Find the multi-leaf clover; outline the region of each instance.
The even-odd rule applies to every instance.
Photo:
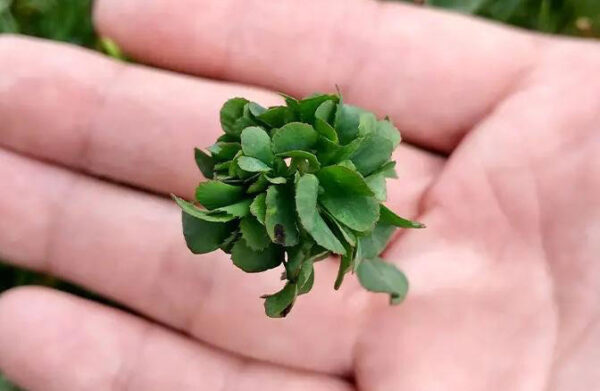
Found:
[[[195,151],[196,163],[207,180],[197,187],[195,204],[173,197],[183,211],[182,218],[184,236],[189,249],[197,255],[220,249],[230,255],[234,265],[248,273],[262,272],[283,265],[285,285],[279,292],[264,296],[266,314],[271,317],[284,317],[289,313],[297,297],[310,291],[314,280],[314,263],[333,254],[342,256],[334,289],[340,288],[346,272],[356,272],[360,282],[368,291],[389,293],[391,304],[399,304],[407,294],[408,281],[400,270],[379,258],[396,228],[423,228],[422,224],[401,218],[382,204],[386,197],[386,178],[396,177],[395,162],[391,160],[392,153],[401,141],[400,133],[388,119],[378,120],[371,112],[343,103],[340,95],[317,94],[301,100],[284,96],[286,105],[266,108],[242,98],[234,98],[226,102],[219,113],[224,134],[208,149],[209,154],[199,149]]]

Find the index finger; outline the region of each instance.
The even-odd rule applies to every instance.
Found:
[[[429,149],[450,151],[466,131],[482,119],[515,85],[534,61],[537,38],[463,17],[410,6],[373,1],[343,0],[282,0],[275,2],[239,0],[185,0],[174,2],[167,0],[129,0],[97,0],[96,5],[96,22],[100,31],[116,40],[125,50],[139,60],[161,66],[196,74],[265,86],[296,95],[305,95],[318,90],[330,91],[338,83],[348,101],[385,115],[390,115],[409,141]]]

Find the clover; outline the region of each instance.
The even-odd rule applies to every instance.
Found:
[[[314,283],[314,263],[333,255],[340,256],[339,271],[333,287],[338,290],[348,272],[356,273],[362,286],[370,291],[390,294],[390,304],[400,304],[407,294],[408,282],[404,274],[393,265],[378,258],[397,228],[424,228],[422,224],[398,216],[383,204],[386,198],[386,179],[396,177],[395,162],[391,160],[392,153],[401,141],[400,133],[388,118],[379,120],[370,112],[344,103],[340,94],[316,94],[301,100],[284,95],[285,105],[266,108],[242,98],[234,98],[227,101],[219,112],[223,133],[206,151],[195,149],[196,163],[207,181],[200,183],[196,190],[194,203],[172,196],[182,210],[183,233],[188,247],[194,254],[208,253],[219,249],[230,255],[234,265],[248,273],[262,272],[282,266],[285,285],[279,292],[263,296],[265,311],[269,317],[285,317],[290,311],[298,296],[309,293]]]

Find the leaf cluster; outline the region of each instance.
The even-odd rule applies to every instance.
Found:
[[[396,176],[392,153],[401,141],[400,133],[388,119],[378,120],[371,112],[346,104],[338,94],[318,94],[299,100],[285,95],[285,105],[266,108],[242,98],[229,99],[221,109],[220,118],[224,134],[206,150],[195,149],[196,164],[208,180],[198,185],[194,204],[174,196],[182,211],[183,230],[187,245],[193,253],[202,254],[220,249],[230,255],[234,265],[248,273],[262,272],[283,265],[285,285],[279,292],[264,296],[266,314],[271,317],[284,317],[291,309],[297,297],[310,291],[314,281],[314,263],[333,254],[341,256],[339,271],[334,287],[339,289],[347,272],[356,272],[362,285],[368,290],[389,293],[392,305],[401,302],[409,286],[402,272],[378,258],[397,228],[422,228],[422,224],[399,217],[382,204],[386,197],[386,179]]]

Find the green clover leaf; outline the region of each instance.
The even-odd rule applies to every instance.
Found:
[[[198,185],[194,203],[172,196],[182,210],[183,236],[191,253],[202,254],[220,249],[230,255],[235,266],[248,273],[258,273],[282,266],[285,283],[281,291],[263,296],[265,311],[268,317],[279,318],[287,316],[299,296],[309,293],[315,282],[315,263],[332,255],[340,256],[339,271],[333,287],[339,289],[347,273],[355,273],[363,287],[370,291],[390,294],[390,304],[399,304],[407,294],[408,282],[404,274],[393,265],[379,259],[397,228],[424,228],[423,224],[399,216],[382,204],[387,198],[386,178],[396,178],[395,162],[391,160],[392,153],[401,141],[400,133],[388,118],[378,120],[374,114],[360,108],[346,104],[339,94],[316,94],[303,99],[282,95],[286,105],[265,108],[244,98],[234,98],[225,102],[219,114],[224,134],[205,150],[195,148],[195,161],[206,180]]]

